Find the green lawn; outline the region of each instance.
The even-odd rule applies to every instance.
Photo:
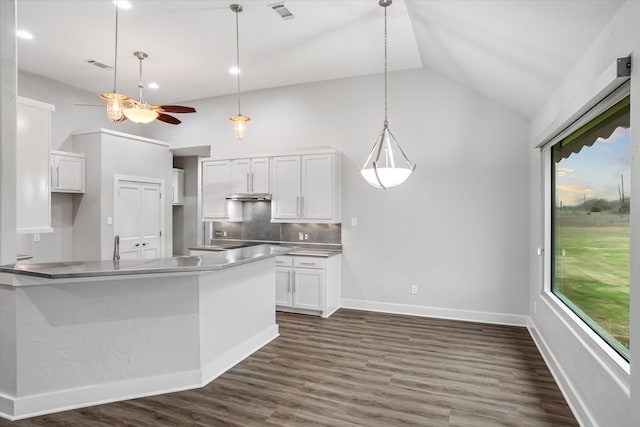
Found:
[[[595,321],[608,334],[624,346],[623,352],[628,355],[629,341],[629,319],[630,241],[628,215],[608,214],[578,217],[572,214],[559,214],[556,223],[556,265],[554,290],[564,295],[589,317]],[[603,221],[608,216],[612,221]]]

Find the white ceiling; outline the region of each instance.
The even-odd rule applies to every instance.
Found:
[[[494,0],[395,0],[388,10],[390,71],[424,68],[436,70],[496,101],[526,118],[530,119],[622,4],[624,0]],[[383,10],[375,0],[286,0],[285,4],[296,18],[284,21],[268,6],[278,0],[243,0],[244,11],[239,15],[242,83],[244,91],[377,73],[383,71]],[[227,71],[235,62],[235,17],[228,7],[233,1],[205,0],[130,0],[133,8],[120,11],[118,55],[118,90],[130,96],[137,97],[138,63],[132,52],[141,50],[149,54],[143,65],[144,82],[158,82],[160,89],[145,89],[146,98],[153,104],[165,104],[232,93],[236,90],[236,78]],[[113,87],[113,71],[100,69],[84,62],[89,59],[112,65],[114,57],[115,9],[112,0],[18,0],[18,28],[30,31],[35,39],[18,41],[18,64],[21,69],[96,93],[111,91]]]

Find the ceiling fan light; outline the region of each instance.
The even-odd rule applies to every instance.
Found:
[[[236,138],[241,140],[246,136],[247,126],[247,122],[251,120],[250,117],[244,116],[241,114],[236,115],[238,116],[234,116],[229,119],[230,121],[234,122],[234,134]]]
[[[159,114],[148,105],[146,104],[134,104],[123,110],[125,117],[136,124],[147,124],[151,122],[157,118]]]
[[[117,123],[123,121],[125,118],[123,111],[123,104],[128,98],[127,96],[117,93],[102,93],[99,97],[107,102],[107,116],[111,122]]]

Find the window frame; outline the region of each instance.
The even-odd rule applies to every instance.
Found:
[[[553,224],[552,216],[553,202],[553,178],[554,168],[552,162],[552,147],[584,125],[607,110],[630,94],[630,81],[627,80],[585,113],[547,142],[539,147],[539,168],[541,179],[540,197],[542,210],[542,230],[543,234],[542,263],[542,295],[543,299],[568,328],[572,331],[592,354],[602,361],[606,359],[614,363],[607,363],[606,366],[616,373],[619,379],[627,383],[630,373],[630,363],[596,332],[563,301],[552,292],[552,277],[553,271],[552,264],[553,248],[552,244]]]

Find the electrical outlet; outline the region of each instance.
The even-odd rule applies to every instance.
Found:
[[[411,294],[413,295],[417,295],[418,293],[418,286],[416,285],[412,285],[411,288]]]
[[[299,232],[298,235],[299,240],[304,240],[304,234],[303,232]]]
[[[306,233],[304,235],[304,240],[309,240],[309,235],[310,234]]]
[[[225,237],[227,237],[227,232],[225,231],[223,231],[223,237],[227,238]]]
[[[36,242],[40,242],[40,234],[38,233],[34,233],[33,236],[33,241]]]
[[[215,230],[214,232],[214,236],[215,238],[219,238],[223,236],[222,234],[222,230]]]

